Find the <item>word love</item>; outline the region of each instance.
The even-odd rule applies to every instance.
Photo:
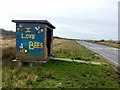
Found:
[[[35,34],[25,34],[25,36],[22,32],[21,37],[21,39],[35,39]]]

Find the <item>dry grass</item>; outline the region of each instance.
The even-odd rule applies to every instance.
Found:
[[[0,38],[0,47],[1,45],[0,49],[1,48],[14,47],[15,47],[16,43],[16,39],[14,38]]]
[[[72,47],[74,44],[74,42],[71,42],[71,40],[57,39],[55,38],[53,41],[53,51],[54,51],[65,50],[63,49],[70,51],[68,50],[74,48]]]
[[[120,41],[112,40],[102,40],[104,41],[100,40],[86,40],[89,42],[100,44],[113,47],[116,48],[120,48]]]
[[[105,59],[99,56],[95,56],[95,53],[78,44],[73,40],[69,40],[61,39],[54,38],[53,41],[53,55],[52,55],[53,57],[62,58],[67,58],[80,60],[79,59],[81,60],[92,61],[105,61]],[[10,48],[11,46],[11,49],[10,50],[14,48],[12,47],[15,47],[16,43],[16,42],[15,38],[5,38],[3,39],[2,40],[2,47],[3,49],[8,47]],[[6,53],[3,55],[7,55],[12,54],[8,52],[10,51],[8,51],[3,50],[6,51],[2,53]],[[7,56],[3,56],[3,58],[5,57],[9,58]],[[15,48],[14,49],[15,52]]]

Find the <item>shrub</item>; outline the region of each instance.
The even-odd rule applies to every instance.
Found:
[[[16,52],[15,47],[8,47],[10,48],[6,48],[2,49],[2,59],[5,60],[3,59],[8,60],[12,60],[16,58]]]
[[[99,41],[101,42],[105,42],[105,40],[103,39],[101,40]]]

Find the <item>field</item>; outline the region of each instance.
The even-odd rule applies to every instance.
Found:
[[[120,41],[114,40],[86,40],[89,42],[100,44],[113,47],[115,48],[119,48],[120,50]]]
[[[3,74],[2,82],[3,88],[118,88],[118,86],[120,83],[119,76],[116,72],[112,67],[112,65],[108,64],[94,65],[90,64],[78,63],[74,62],[70,62],[58,61],[50,60],[45,64],[40,65],[36,63],[37,64],[33,64],[33,66],[30,66],[26,63],[25,62],[23,66],[19,66],[18,63],[19,62],[12,62],[13,59],[15,59],[15,49],[14,45],[11,47],[3,48],[3,53],[2,57],[3,65],[2,71],[3,69],[2,76]],[[52,57],[67,58],[80,60],[91,61],[103,62],[107,63],[105,58],[101,57],[102,56],[97,56],[91,51],[76,43],[75,41],[71,40],[58,39],[54,39],[53,48],[53,52]]]
[[[15,38],[11,37],[8,38],[0,38],[0,43],[1,47],[0,48],[15,47],[16,43],[16,42]]]

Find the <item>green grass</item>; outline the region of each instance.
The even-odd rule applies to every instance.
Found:
[[[43,65],[34,65],[31,67],[25,65],[21,67],[18,67],[18,63],[12,62],[9,68],[3,68],[3,87],[6,88],[32,88],[30,87],[35,88],[114,88],[118,87],[118,76],[114,70],[109,66],[102,66],[88,64],[84,64],[72,62],[53,61],[52,61],[48,61],[47,64]]]
[[[53,56],[52,54],[53,57],[62,58],[76,59],[79,60],[91,61],[106,62],[106,59],[100,56],[101,55],[96,56],[95,53],[84,47],[76,42],[77,41],[71,40],[64,40],[64,41],[57,45],[54,45],[53,52]]]
[[[21,66],[18,65],[18,62],[12,62],[12,59],[15,59],[15,48],[5,48],[7,49],[3,49],[3,53],[2,58],[3,58],[2,69],[2,84],[3,88],[117,88],[120,83],[120,80],[118,76],[119,76],[115,71],[109,64],[107,65],[99,65],[85,64],[73,62],[55,61],[52,60],[47,62],[47,64],[40,65],[38,64],[37,63],[30,67],[29,65],[25,64]],[[94,53],[85,48],[80,45],[79,45],[73,41],[68,40],[63,43],[64,44],[59,44],[58,46],[54,47],[53,51],[54,53],[54,57],[76,58],[85,59],[83,60],[100,61],[104,61],[100,56],[95,58]],[[73,45],[68,47],[67,45]]]

